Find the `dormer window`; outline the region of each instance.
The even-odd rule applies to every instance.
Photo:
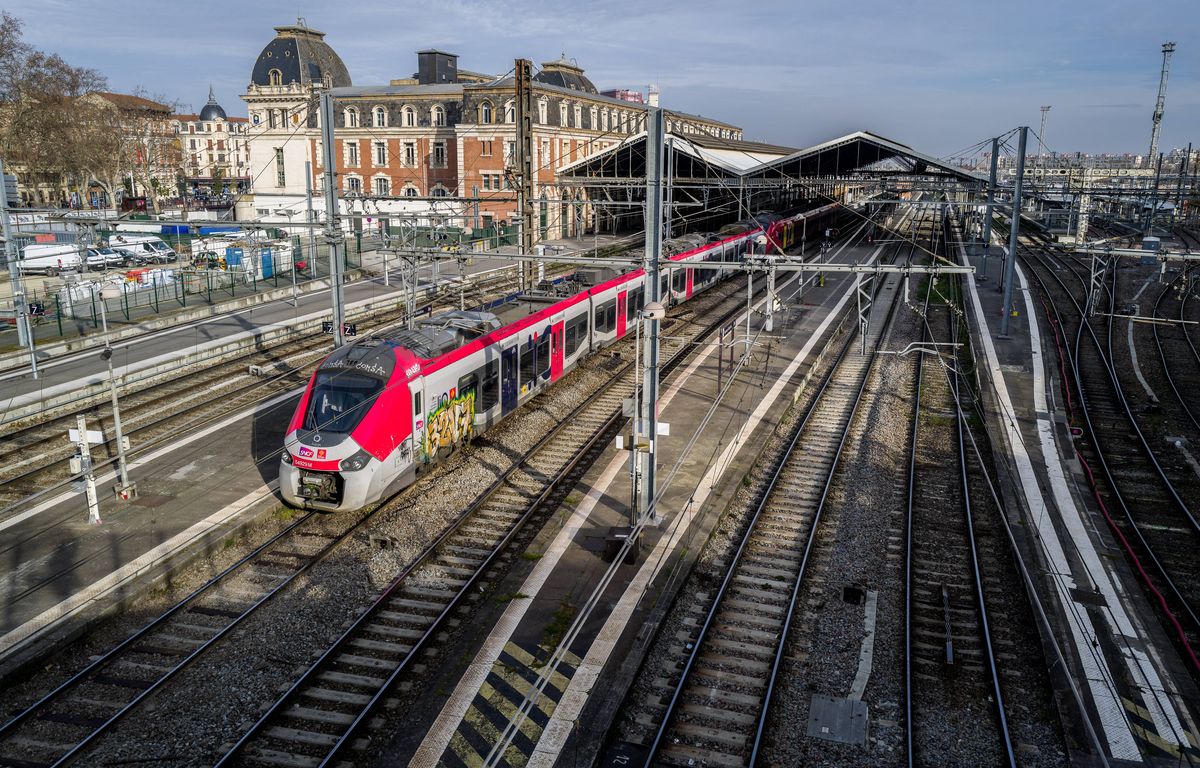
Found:
[[[269,84],[272,86],[281,86],[283,83],[283,76],[281,71],[277,69],[273,69],[269,71]]]
[[[352,107],[346,109],[344,113],[345,125],[348,128],[359,128],[359,113],[357,109]]]
[[[373,111],[373,126],[377,128],[382,128],[387,126],[387,114],[386,109],[382,106],[376,106]]]
[[[479,122],[482,124],[490,124],[493,120],[493,107],[490,102],[484,101],[479,108]]]
[[[416,127],[416,112],[414,108],[410,106],[405,106],[402,110],[402,125],[405,127]]]
[[[431,108],[430,114],[431,116],[431,124],[434,126],[446,126],[446,113],[444,107],[436,105]]]
[[[504,123],[515,123],[515,106],[514,101],[510,100],[504,105]]]

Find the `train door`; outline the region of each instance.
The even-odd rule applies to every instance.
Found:
[[[416,460],[428,461],[430,457],[426,455],[423,449],[425,442],[424,436],[426,427],[425,418],[425,407],[423,401],[423,377],[417,377],[409,382],[410,398],[413,429],[412,430],[411,443],[407,451],[402,446],[401,451],[402,457],[406,452]]]
[[[627,311],[628,291],[622,291],[617,294],[616,315],[616,322],[617,338],[619,339],[624,337],[627,327]]]
[[[501,352],[501,414],[506,415],[516,408],[518,403],[518,345],[514,344]]]
[[[564,321],[560,318],[552,324],[550,352],[551,356],[551,381],[557,381],[562,375],[564,367]]]

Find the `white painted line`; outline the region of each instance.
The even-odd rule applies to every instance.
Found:
[[[677,518],[672,535],[662,537],[628,587],[573,677],[541,739],[555,733],[564,742],[604,664],[596,662],[597,646],[603,646],[605,660],[622,632],[628,616],[665,559],[661,555],[673,547],[689,526],[678,524]],[[463,676],[419,747],[410,765],[431,768],[437,764],[494,664],[532,603],[532,598],[511,603]],[[559,561],[572,544],[572,540],[627,459],[618,454],[610,462],[574,514],[539,560],[519,592],[535,597]],[[854,293],[853,284],[849,284],[841,299],[828,314],[783,374],[789,379],[826,329]],[[712,483],[704,484],[711,474],[723,472],[731,459],[732,453],[748,436],[749,419],[734,438],[730,446],[705,477],[690,509],[698,508],[711,490]],[[711,342],[659,399],[664,409],[694,372],[711,354],[717,345]],[[756,426],[766,408],[765,403],[776,399],[785,385],[777,381],[751,417]],[[613,617],[618,613],[627,618],[615,623]],[[881,250],[881,245],[867,261],[872,262]],[[691,522],[691,514],[686,512],[679,517]],[[734,324],[744,321],[744,313]]]
[[[1072,591],[1076,585],[1070,570],[1070,566],[1056,529],[1046,514],[1055,510],[1043,496],[1031,457],[1019,428],[1019,423],[998,358],[985,313],[974,280],[965,280],[986,361],[1001,410],[1000,421],[1030,514],[1037,529],[1039,542],[1048,561],[1054,587],[1084,674],[1085,684],[1097,712],[1101,731],[1111,754],[1116,758],[1138,762],[1142,759],[1115,687],[1112,673],[1094,641],[1097,635],[1086,607],[1073,599]],[[1047,415],[1042,351],[1036,318],[1025,288],[1026,310],[1030,326],[1035,412]],[[1044,454],[1045,469],[1053,487],[1066,483],[1056,453]],[[1042,440],[1053,440],[1053,431],[1048,418],[1038,418],[1038,431]],[[965,249],[959,244],[960,262],[968,264]],[[1059,518],[1068,517],[1059,509]]]
[[[856,292],[851,281],[846,292],[813,333],[749,416],[730,443],[697,484],[687,506],[673,522],[671,535],[661,537],[605,622],[577,670],[536,746],[527,768],[552,766],[564,747],[583,707],[638,604],[678,543],[690,528],[696,511],[701,509],[734,458],[775,403],[834,319]],[[865,263],[872,263],[882,250],[880,245]],[[446,735],[447,744],[453,731]]]
[[[128,465],[129,470],[135,470],[147,465],[175,451],[188,446],[197,441],[248,417],[257,412],[268,409],[290,398],[298,396],[305,389],[301,387],[280,394],[255,406],[241,411],[177,441],[168,444],[136,459]],[[63,492],[13,516],[0,521],[0,532],[79,496],[78,492]],[[110,471],[96,477],[97,484],[103,484],[115,479],[115,471]]]
[[[1041,339],[1033,302],[1025,274],[1018,265],[1016,271],[1025,305],[1034,357],[1034,387],[1036,416],[1043,459],[1061,521],[1093,583],[1103,596],[1103,611],[1116,636],[1116,644],[1129,666],[1138,668],[1133,678],[1147,682],[1137,687],[1162,739],[1180,744],[1178,734],[1183,733],[1176,713],[1168,697],[1158,695],[1163,689],[1156,669],[1145,655],[1135,651],[1127,641],[1141,643],[1141,637],[1117,592],[1112,575],[1101,559],[1085,522],[1085,512],[1068,489],[1057,441],[1047,404]],[[1174,724],[1176,730],[1161,730],[1160,724]]]
[[[199,522],[68,598],[0,638],[0,655],[6,654],[17,645],[54,624],[75,614],[119,589],[127,586],[148,570],[156,566],[161,560],[194,543],[210,532],[230,522],[259,502],[273,495],[277,482],[273,481],[246,495],[219,511]]]

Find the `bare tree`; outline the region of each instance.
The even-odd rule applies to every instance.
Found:
[[[0,153],[21,172],[25,182],[86,190],[88,170],[96,152],[104,151],[103,140],[98,144],[93,127],[102,122],[100,114],[93,114],[94,105],[85,103],[81,97],[103,90],[106,78],[94,69],[72,66],[59,56],[38,51],[22,39],[22,21],[4,11],[0,16]]]

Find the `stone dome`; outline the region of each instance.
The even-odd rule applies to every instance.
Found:
[[[215,94],[211,84],[208,101],[199,114],[200,121],[213,121],[219,119],[223,120],[227,119],[226,113],[216,100]]]
[[[298,23],[297,25],[276,27],[277,36],[268,43],[256,59],[252,72],[251,83],[260,86],[300,84],[304,86],[319,85],[328,77],[331,87],[347,87],[353,84],[347,69],[338,54],[324,41],[325,34]]]
[[[542,63],[541,70],[532,78],[536,81],[551,85],[592,94],[597,94],[598,90],[590,80],[584,74],[583,68],[573,61],[566,59],[565,53],[558,61]]]

